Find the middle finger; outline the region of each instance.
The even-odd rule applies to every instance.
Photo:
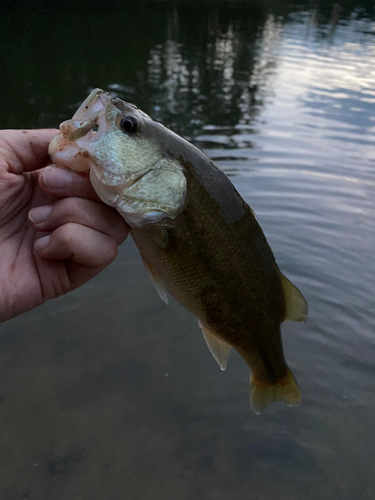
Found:
[[[128,226],[121,216],[112,208],[102,203],[82,198],[74,197],[70,197],[59,200],[53,204],[37,207],[30,210],[29,215],[30,224],[35,230],[45,232],[50,232],[67,223],[76,223],[90,228],[111,236],[119,245],[126,239],[129,230]]]
[[[55,197],[61,198],[72,197],[79,197],[97,201],[99,201],[99,198],[95,192],[90,181],[87,173],[78,173],[71,170],[58,167],[52,165],[40,170],[38,180],[39,185],[43,191]]]

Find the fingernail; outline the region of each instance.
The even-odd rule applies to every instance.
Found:
[[[35,209],[30,210],[29,214],[29,218],[34,224],[38,224],[43,222],[47,219],[50,214],[52,210],[52,207],[47,205],[48,206],[44,206],[33,208]]]
[[[53,167],[46,167],[44,171],[43,177],[46,184],[50,189],[61,189],[65,187],[70,183],[72,179],[72,175],[69,171]]]
[[[50,240],[51,235],[47,235],[47,236],[42,237],[35,241],[34,246],[36,250],[41,251],[45,249],[48,245]]]

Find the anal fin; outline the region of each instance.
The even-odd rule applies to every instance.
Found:
[[[295,285],[293,285],[280,271],[280,277],[282,286],[284,293],[285,303],[286,307],[284,321],[296,321],[305,322],[307,317],[308,308],[307,303],[302,294]]]
[[[211,330],[199,320],[198,321],[199,325],[202,330],[202,332],[208,347],[215,360],[217,361],[222,371],[226,369],[228,357],[232,346],[220,338]]]
[[[144,265],[157,292],[159,296],[165,304],[168,304],[168,300],[167,291],[162,281],[154,269],[149,263],[149,262],[144,259],[143,258]]]

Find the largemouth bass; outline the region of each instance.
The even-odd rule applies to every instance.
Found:
[[[181,304],[197,317],[209,350],[224,371],[231,346],[237,351],[250,367],[250,398],[253,409],[258,413],[273,401],[282,401],[289,405],[300,404],[301,393],[296,380],[285,361],[280,329],[281,323],[286,320],[306,321],[307,305],[301,293],[280,271],[262,230],[250,208],[241,197],[225,174],[199,149],[144,113],[135,106],[96,88],[86,99],[71,119],[60,124],[60,133],[50,143],[51,160],[57,165],[79,171],[90,171],[90,179],[96,192],[103,202],[116,208],[130,226],[132,236],[161,298],[167,303],[167,291]]]

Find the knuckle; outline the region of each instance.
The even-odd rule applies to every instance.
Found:
[[[67,223],[63,225],[57,230],[60,241],[67,245],[71,244],[74,238],[75,230],[75,224],[71,223]]]
[[[52,211],[48,218],[45,222],[49,227],[54,228],[62,227],[62,225],[69,223],[74,221],[74,214],[76,213],[76,209],[74,199],[70,199],[66,198],[58,201],[54,203],[52,207]]]
[[[78,202],[77,198],[71,197],[67,198],[66,198],[60,202],[61,204],[60,208],[61,214],[65,219],[70,221],[74,220],[78,210]]]

